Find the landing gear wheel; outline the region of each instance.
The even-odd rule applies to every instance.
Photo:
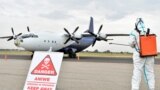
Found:
[[[76,58],[77,57],[76,54],[76,52],[75,54],[71,48],[69,51],[69,58]]]

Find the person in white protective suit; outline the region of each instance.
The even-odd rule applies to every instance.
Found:
[[[155,88],[155,82],[154,67],[154,56],[144,57],[142,58],[141,56],[140,58],[139,47],[140,49],[139,44],[139,35],[146,35],[144,34],[149,33],[150,30],[145,28],[144,25],[144,23],[142,19],[140,18],[138,18],[136,23],[135,26],[136,26],[135,30],[133,30],[130,34],[130,39],[129,43],[132,48],[134,48],[133,57],[133,61],[134,67],[132,79],[131,83],[132,85],[132,90],[138,90],[140,89],[140,85],[142,74],[143,73],[145,80],[148,86],[148,90],[154,90]]]

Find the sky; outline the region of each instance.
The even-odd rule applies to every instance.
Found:
[[[100,25],[103,24],[102,33],[110,33],[108,34],[115,33],[121,33],[128,34],[134,29],[134,25],[136,21],[136,19],[140,17],[143,18],[146,27],[149,27],[157,36],[157,41],[158,45],[156,46],[160,46],[160,32],[159,28],[160,20],[160,0],[0,0],[0,36],[12,35],[11,31],[11,27],[13,27],[16,34],[21,32],[23,33],[27,32],[27,28],[25,27],[29,26],[31,31],[53,31],[59,33],[64,32],[63,27],[67,28],[71,33],[78,25],[80,27],[77,33],[81,33],[88,29],[89,21],[91,15],[94,19],[95,34],[98,30]],[[90,50],[92,51],[96,49],[100,51],[104,51],[108,50],[116,52],[126,51],[129,52],[133,50],[129,47],[125,46],[109,45],[110,42],[128,44],[128,37],[107,37],[109,38],[113,38],[114,40],[106,42],[102,41],[101,42],[97,42],[95,46],[94,47],[90,47],[86,50]],[[8,42],[5,40],[0,40],[1,44],[0,43],[0,48],[5,49],[12,49],[10,48],[18,49],[18,48],[14,46],[13,41]],[[158,47],[158,51],[160,52],[160,47]]]

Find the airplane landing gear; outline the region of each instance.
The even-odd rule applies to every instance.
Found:
[[[72,49],[70,49],[68,55],[69,53],[69,58],[76,58],[77,57],[75,51],[74,53]]]
[[[72,53],[74,54],[69,54],[69,58],[76,58],[76,56],[77,58],[76,53]]]

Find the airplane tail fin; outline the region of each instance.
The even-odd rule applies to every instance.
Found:
[[[94,32],[94,28],[93,17],[90,17],[90,21],[89,28],[87,31],[84,32]]]
[[[93,17],[90,18],[90,19],[89,32],[94,32],[94,28]]]

